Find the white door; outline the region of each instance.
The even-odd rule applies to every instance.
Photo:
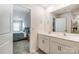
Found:
[[[11,8],[12,5],[8,4],[0,4],[0,54],[11,53],[12,53],[12,49],[11,51],[12,47],[12,40],[11,27],[11,10],[12,6]]]
[[[1,4],[0,5],[0,34],[6,33],[10,32],[10,15],[11,9],[9,5]]]

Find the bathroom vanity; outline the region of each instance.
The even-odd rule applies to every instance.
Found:
[[[51,26],[51,27],[52,28],[47,28],[50,27],[50,26],[49,25],[45,25],[45,26],[49,26],[46,28],[49,29],[51,29],[46,31],[45,30],[44,28],[44,31],[44,32],[38,32],[37,38],[38,40],[38,48],[45,52],[45,53],[52,54],[59,54],[57,53],[62,54],[75,54],[79,53],[79,11],[77,11],[78,9],[77,8],[79,8],[78,5],[77,5],[72,5],[68,6],[64,8],[62,8],[58,10],[52,12],[52,19],[50,20],[53,20],[49,23]],[[51,24],[52,21],[53,27]],[[49,33],[49,32],[53,32],[54,33]],[[75,6],[76,8],[73,7]],[[71,8],[72,6],[73,8]],[[71,11],[68,11],[69,10]]]
[[[50,34],[44,33],[38,33],[38,48],[45,52],[45,53],[52,54],[59,54],[57,53],[62,54],[75,54],[79,53],[79,37],[77,36],[76,36],[66,33],[64,36],[63,33],[54,33]]]

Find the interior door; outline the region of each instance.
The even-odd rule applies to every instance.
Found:
[[[11,27],[11,14],[12,8],[11,10],[12,6],[13,5],[7,4],[0,4],[0,54],[3,54],[8,53],[6,54],[11,53],[12,53],[12,49],[11,51],[12,47],[12,40]]]
[[[0,34],[6,33],[10,32],[10,12],[11,10],[9,5],[1,4],[0,5]]]

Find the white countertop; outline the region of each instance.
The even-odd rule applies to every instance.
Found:
[[[39,34],[46,35],[48,36],[60,38],[72,41],[79,42],[79,35],[77,34],[78,35],[75,34],[65,33],[66,35],[64,37],[64,33],[60,32],[56,32],[48,33],[41,32],[43,33],[39,32]]]

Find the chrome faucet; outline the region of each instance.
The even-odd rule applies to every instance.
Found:
[[[64,36],[66,36],[66,33],[64,33]]]

